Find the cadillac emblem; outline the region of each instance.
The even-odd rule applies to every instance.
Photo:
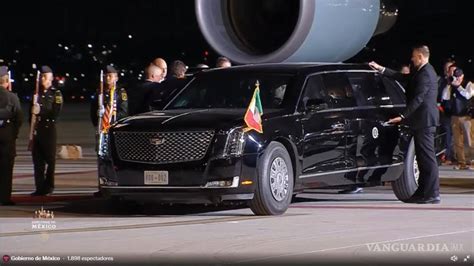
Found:
[[[150,140],[150,144],[155,146],[162,145],[164,142],[165,144],[165,139],[163,138],[151,138]]]

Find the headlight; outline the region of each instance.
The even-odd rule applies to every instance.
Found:
[[[109,140],[109,134],[107,133],[101,133],[99,137],[99,141],[98,154],[100,158],[108,158],[109,156],[109,144],[108,146]]]
[[[245,142],[244,135],[245,134],[242,127],[237,127],[239,128],[234,128],[229,131],[224,149],[223,157],[234,156],[238,156],[242,155]]]

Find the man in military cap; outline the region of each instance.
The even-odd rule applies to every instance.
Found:
[[[13,93],[9,91],[9,86],[10,82],[8,72],[8,68],[2,65],[0,68],[0,205],[6,206],[15,204],[11,201],[12,179],[14,160],[16,153],[16,141],[22,121],[22,113],[20,103],[18,97]]]
[[[92,102],[90,116],[92,124],[96,127],[98,126],[99,113],[102,112],[102,124],[103,128],[108,128],[112,124],[117,121],[123,118],[128,116],[128,98],[126,90],[123,88],[119,89],[115,88],[118,81],[118,71],[112,66],[110,65],[105,68],[105,82],[103,98],[103,107],[99,108],[98,103],[99,94],[96,94]]]
[[[116,88],[118,80],[118,71],[112,66],[110,65],[105,68],[105,84],[103,94],[103,106],[99,106],[99,93],[96,94],[91,104],[91,109],[90,116],[92,124],[96,127],[99,125],[98,121],[101,114],[101,131],[108,128],[115,122],[128,116],[128,96],[126,91],[124,88],[118,89]],[[94,193],[94,197],[99,197],[102,195],[100,191]]]
[[[56,155],[56,144],[57,138],[56,127],[56,123],[63,105],[63,97],[61,91],[53,87],[53,80],[54,78],[52,69],[48,66],[42,66],[40,69],[40,85],[38,95],[38,102],[32,104],[32,114],[36,115],[37,119],[34,132],[32,152],[34,167],[34,173],[36,189],[31,196],[37,196],[46,195],[52,193],[54,189],[54,182]]]

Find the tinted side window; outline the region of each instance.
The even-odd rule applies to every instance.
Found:
[[[306,106],[307,101],[309,100],[313,100],[317,99],[326,100],[323,89],[324,87],[321,75],[316,75],[308,77],[304,90],[304,93],[302,99],[303,106]]]
[[[403,90],[402,89],[399,84],[398,85],[395,81],[388,78],[384,76],[378,76],[382,81],[387,93],[391,99],[394,105],[395,104],[405,104],[406,102],[406,97]]]
[[[330,73],[322,75],[324,86],[324,96],[329,105],[330,108],[337,108],[352,107],[356,106],[356,103],[353,92],[352,87],[345,73]]]
[[[401,92],[399,88],[393,87],[389,80],[383,80],[380,76],[373,73],[354,73],[347,73],[347,76],[353,89],[356,101],[358,106],[374,106],[383,105],[402,104],[403,100],[400,95]]]

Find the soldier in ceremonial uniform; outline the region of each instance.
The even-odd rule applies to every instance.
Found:
[[[61,91],[53,87],[53,82],[54,78],[52,69],[48,66],[42,66],[40,69],[40,85],[38,95],[38,102],[32,104],[32,114],[36,115],[37,120],[34,131],[32,154],[34,166],[34,173],[36,189],[31,196],[37,196],[46,195],[52,193],[54,189],[54,181],[56,157],[56,143],[57,139],[56,124],[63,105],[63,97]]]
[[[109,65],[105,70],[105,83],[103,95],[103,107],[99,109],[98,102],[99,94],[97,93],[94,98],[91,104],[91,109],[90,116],[92,124],[96,127],[98,126],[98,121],[100,112],[102,112],[102,124],[103,128],[108,128],[112,124],[117,121],[123,118],[128,116],[128,98],[126,90],[123,88],[117,89],[116,84],[118,80],[118,71],[114,67]]]
[[[0,205],[4,206],[9,205],[15,205],[11,200],[12,182],[13,169],[16,152],[16,141],[22,121],[22,113],[20,103],[18,97],[8,89],[9,83],[8,68],[3,65],[0,69]]]

